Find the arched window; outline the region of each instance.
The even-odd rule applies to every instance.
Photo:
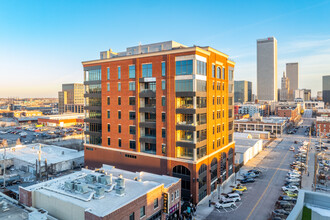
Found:
[[[173,167],[173,177],[181,178],[181,195],[183,200],[190,200],[191,190],[190,184],[191,186],[190,180],[191,176],[190,178],[191,173],[189,169],[181,165],[180,165]]]
[[[221,79],[221,67],[217,67],[217,78],[220,79]]]

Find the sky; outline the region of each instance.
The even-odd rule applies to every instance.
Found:
[[[253,1],[239,0],[225,1],[183,1],[135,1],[69,0],[44,1],[30,0],[21,1],[15,0],[0,0],[0,97],[57,97],[63,83],[83,82],[83,74],[82,61],[98,59],[100,51],[111,49],[118,52],[125,51],[127,47],[151,43],[173,40],[188,46],[198,45],[203,46],[210,46],[229,55],[236,63],[235,72],[235,80],[248,80],[253,82],[253,89],[255,92],[256,78],[256,40],[273,36],[278,40],[278,87],[287,62],[299,62],[299,88],[311,88],[313,96],[322,89],[322,75],[330,75],[330,0],[310,1],[301,0]]]

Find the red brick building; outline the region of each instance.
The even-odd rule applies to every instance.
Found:
[[[234,153],[233,130],[234,111],[233,100],[233,80],[234,62],[230,61],[227,55],[210,47],[188,47],[172,41],[128,48],[125,52],[115,53],[111,50],[101,53],[101,59],[83,62],[86,91],[86,128],[85,163],[92,167],[98,167],[102,164],[112,164],[120,168],[135,171],[144,171],[175,176],[182,179],[182,197],[187,200],[192,199],[196,204],[217,188],[218,183],[224,182],[234,171]]]
[[[318,137],[327,138],[329,133],[329,137],[330,135],[330,118],[327,116],[323,116],[321,117],[317,117],[316,122],[316,133]]]
[[[299,118],[300,120],[300,115],[299,108],[295,107],[278,107],[277,112],[278,116],[281,117],[285,117],[289,118],[290,121],[294,122],[298,120]]]

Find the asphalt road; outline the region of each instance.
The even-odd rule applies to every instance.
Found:
[[[270,218],[276,202],[278,198],[282,193],[281,188],[285,182],[286,175],[290,168],[290,164],[294,159],[294,153],[288,149],[292,146],[299,147],[301,144],[294,144],[295,139],[300,143],[304,140],[308,140],[308,137],[304,136],[305,128],[301,128],[294,134],[289,135],[285,134],[283,135],[273,144],[271,152],[256,166],[263,170],[262,176],[256,179],[256,182],[247,184],[246,185],[248,189],[242,196],[242,204],[235,210],[223,213],[216,209],[215,208],[206,219],[213,220],[213,219],[248,220],[265,220]],[[304,123],[301,125],[310,125],[312,120],[304,119]],[[253,167],[244,166],[243,169],[247,170]]]

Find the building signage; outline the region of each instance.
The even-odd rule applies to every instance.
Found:
[[[169,195],[168,193],[164,193],[163,196],[163,212],[165,213],[169,213]]]
[[[179,209],[179,203],[176,204],[169,209],[169,213],[171,214],[175,212],[175,211]]]
[[[156,78],[154,77],[145,77],[144,80],[144,82],[155,82],[156,80]]]

